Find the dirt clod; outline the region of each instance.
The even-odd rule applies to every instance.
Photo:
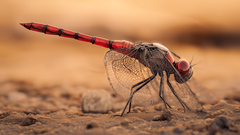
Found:
[[[240,111],[240,107],[237,107],[232,110],[236,113],[239,113]]]
[[[195,131],[204,131],[202,130],[206,129],[206,125],[203,123],[199,124],[196,124],[191,126],[191,130],[192,129]]]
[[[213,128],[220,127],[218,128],[224,129],[228,129],[229,127],[229,123],[228,119],[224,116],[220,116],[216,117],[211,126]]]
[[[172,115],[173,114],[169,111],[164,111],[162,115],[158,115],[154,116],[152,120],[155,121],[159,121],[170,120]]]
[[[165,108],[164,107],[163,105],[158,105],[154,106],[154,109],[157,111],[161,111]]]
[[[48,128],[42,128],[40,129],[36,129],[32,132],[36,134],[41,134],[48,133],[52,130]]]
[[[210,118],[214,118],[219,115],[223,114],[225,111],[224,109],[220,109],[222,110],[218,110],[210,114]]]
[[[142,107],[135,107],[133,110],[133,112],[138,113],[139,112],[143,112],[147,111],[146,108]]]
[[[10,115],[10,113],[9,112],[5,112],[0,114],[0,119],[2,119]]]
[[[232,129],[234,129],[230,123],[230,122],[227,117],[223,116],[217,116],[213,122],[208,128],[209,134],[216,134],[217,132],[228,131],[229,131],[230,127]]]
[[[23,119],[20,124],[22,126],[29,126],[36,123],[37,120],[31,117],[27,117]]]
[[[159,121],[161,119],[161,115],[155,115],[152,120],[153,121]]]
[[[183,128],[177,128],[179,127],[173,129],[174,134],[175,133],[177,134],[181,134],[185,131],[184,130]]]
[[[121,125],[124,126],[128,126],[130,122],[129,121],[128,119],[123,119],[125,120],[121,121]]]
[[[87,124],[86,129],[88,129],[99,128],[100,126],[100,124],[96,121],[95,120],[91,121],[91,122]]]

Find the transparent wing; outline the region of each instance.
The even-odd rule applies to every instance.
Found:
[[[196,96],[192,91],[187,82],[181,84],[175,81],[174,76],[175,75],[171,75],[169,79],[169,80],[175,91],[177,96],[184,102],[186,109],[190,110],[191,111],[202,111],[204,110],[198,100]],[[167,102],[168,102],[172,105],[178,107],[182,107],[182,106],[176,97],[172,92],[168,86],[165,86],[164,93],[164,97],[166,101]]]
[[[152,75],[153,74],[148,74],[150,73],[150,69],[146,67],[142,64],[136,59],[134,57],[135,54],[137,54],[137,50],[133,50],[131,53],[132,57],[118,53],[117,51],[109,50],[105,55],[104,61],[108,77],[108,78],[113,89],[118,95],[127,100],[129,99],[131,91],[132,86],[146,79]],[[150,90],[149,89],[150,84],[145,86],[136,93],[134,95],[132,101],[135,104],[146,106],[151,105],[153,101]]]

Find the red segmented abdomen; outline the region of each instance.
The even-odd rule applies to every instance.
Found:
[[[79,33],[74,32],[62,29],[57,28],[52,26],[35,23],[21,23],[21,25],[30,30],[36,31],[38,32],[42,32],[46,34],[57,35],[64,37],[73,38],[81,41],[90,42],[93,44],[112,49],[117,49],[115,50],[121,53],[128,54],[130,54],[129,53],[133,47],[134,44],[131,42],[126,41],[122,40],[110,40],[103,38],[90,36],[85,34]]]

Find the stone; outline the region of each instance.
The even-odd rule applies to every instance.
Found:
[[[2,119],[10,115],[10,113],[9,112],[5,112],[1,113],[0,111],[0,119]]]
[[[231,127],[232,130],[232,125],[227,117],[226,117],[222,115],[218,116],[214,119],[214,120],[211,125],[208,126],[209,135],[210,134],[217,134],[215,133],[220,132],[224,130],[224,131],[228,131]]]
[[[161,115],[155,115],[152,120],[153,121],[159,121],[161,117]]]
[[[218,127],[222,129],[228,129],[229,128],[229,124],[228,119],[224,116],[219,116],[217,117],[216,117],[211,126],[214,127]]]
[[[10,102],[16,102],[20,101],[25,100],[27,99],[27,95],[21,92],[11,92],[10,94],[9,92],[8,99]]]
[[[135,107],[134,109],[133,107],[133,112],[137,112],[135,113],[141,112],[145,112],[147,109],[143,107]]]
[[[128,119],[124,119],[121,123],[122,126],[128,126],[130,122],[129,121]]]
[[[224,114],[225,110],[223,109],[219,109],[221,110],[218,110],[214,112],[213,111],[210,115],[210,118],[215,118],[217,116]]]
[[[22,126],[29,126],[36,123],[37,120],[35,118],[29,117],[27,117],[23,119],[20,124]]]
[[[91,121],[91,122],[87,124],[86,129],[88,129],[99,128],[100,126],[100,124],[96,121],[95,120]]]
[[[164,111],[162,115],[157,115],[153,117],[152,121],[159,121],[170,120],[172,115],[173,114],[169,111]]]
[[[173,132],[177,134],[181,134],[184,133],[185,130],[182,128],[177,128],[179,127],[175,128],[174,127]]]
[[[155,105],[154,108],[156,111],[161,111],[165,108],[163,104],[157,104],[159,105]]]
[[[204,122],[200,123],[195,123],[191,125],[188,126],[187,129],[191,129],[195,131],[204,131],[206,128],[206,124],[205,126]]]
[[[172,115],[173,114],[169,111],[164,111],[161,118],[163,119],[161,120],[170,120]]]
[[[82,111],[85,113],[106,113],[112,109],[112,97],[107,91],[103,90],[90,90],[92,91],[85,92],[82,96]]]

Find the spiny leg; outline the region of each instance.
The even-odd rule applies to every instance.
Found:
[[[143,83],[145,84],[142,85],[135,90],[132,94],[130,98],[129,107],[129,112],[128,110],[127,114],[130,113],[131,107],[132,98],[134,93],[135,93],[143,87],[148,83],[155,78],[156,75],[154,75],[145,80],[137,84],[132,87],[133,88]],[[154,77],[153,78],[153,76],[154,76]],[[146,83],[144,83],[144,82],[145,82]],[[132,89],[131,90],[132,92]],[[122,114],[123,116],[123,113]]]
[[[159,97],[163,100],[166,110],[168,105],[169,109],[170,108],[172,107],[165,101],[164,96],[164,82],[163,84],[164,80],[164,76],[162,72],[160,73],[159,73],[161,78],[160,85]]]
[[[132,99],[134,94],[138,91],[143,87],[146,85],[156,77],[156,74],[146,79],[146,82],[144,79],[145,82],[135,90],[133,92],[128,100],[128,101],[123,110],[121,114],[122,115],[113,115],[116,116],[123,116],[124,113],[128,105]]]
[[[148,80],[149,79],[146,79],[132,86],[131,89],[130,96],[131,96],[133,89],[134,88],[140,85]],[[132,99],[129,104],[129,109],[127,113],[127,114],[130,113],[131,109],[131,105]],[[136,60],[136,59],[135,58],[135,60]]]
[[[185,113],[185,107],[186,105],[187,109],[189,109],[187,105],[179,98],[171,84],[169,80],[170,75],[168,73],[167,76],[167,83],[172,92],[181,104],[183,106],[184,110]]]
[[[132,86],[131,89],[130,96],[131,96],[133,92],[132,91],[134,90],[132,89],[138,86],[147,81],[148,81],[149,77],[148,79],[146,79]],[[131,105],[132,99],[129,104],[129,109],[127,113],[127,114],[130,113],[131,107]]]
[[[150,77],[136,84],[131,87],[131,91],[130,96],[132,95],[133,88],[137,87],[138,86],[147,81],[148,81],[148,80]],[[131,105],[132,99],[129,104],[129,112],[128,110],[127,114],[130,113]]]

